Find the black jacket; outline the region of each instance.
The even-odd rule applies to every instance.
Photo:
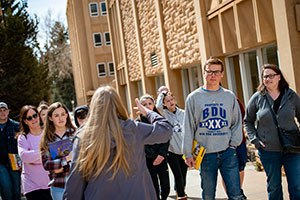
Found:
[[[149,145],[145,145],[145,153],[147,158],[157,159],[156,158],[159,154],[165,158],[167,157],[167,154],[169,145],[169,141],[165,143],[164,143]],[[140,115],[140,117],[136,119],[138,121],[150,124],[150,123],[146,117],[142,115]]]

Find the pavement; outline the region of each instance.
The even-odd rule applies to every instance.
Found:
[[[244,194],[246,195],[248,200],[268,200],[267,193],[267,178],[264,171],[260,172],[256,171],[252,162],[248,162],[245,169],[245,176],[243,186]],[[188,199],[193,200],[201,200],[201,183],[200,176],[198,171],[194,169],[189,169],[187,175],[187,179],[186,192],[188,196]],[[221,181],[221,176],[219,172],[216,194],[216,200],[226,200],[227,196],[223,188]],[[170,174],[170,182],[171,190],[169,195],[168,200],[172,200],[176,199],[176,193],[173,188],[174,186],[174,181],[173,174],[169,168]],[[282,176],[282,184],[284,196],[284,199],[290,199],[288,194],[286,177]]]

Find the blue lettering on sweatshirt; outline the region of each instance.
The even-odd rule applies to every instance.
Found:
[[[211,116],[213,117],[219,115],[224,119],[226,118],[226,110],[221,107],[211,107],[209,108],[205,108],[203,111],[203,119],[204,121],[207,117]]]
[[[228,126],[228,122],[226,119],[226,111],[224,108],[220,107],[212,106],[212,104],[206,104],[204,105],[209,107],[203,110],[203,121],[200,121],[199,123],[199,127],[202,128],[206,128],[213,131],[221,129],[224,127]]]

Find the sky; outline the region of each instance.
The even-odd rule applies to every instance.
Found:
[[[44,32],[45,28],[44,22],[45,24],[45,17],[46,17],[49,10],[51,11],[53,21],[54,20],[58,20],[63,22],[67,26],[66,12],[67,0],[28,0],[27,2],[28,6],[27,10],[32,17],[35,13],[39,19],[39,29],[38,40],[40,43],[40,47],[42,47],[44,43],[45,39],[45,34]]]

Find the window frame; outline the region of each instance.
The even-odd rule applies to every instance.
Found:
[[[99,1],[100,6],[100,10],[101,16],[107,16],[107,11],[106,2],[104,1],[100,2]],[[102,11],[102,4],[105,4],[106,11]]]
[[[257,47],[248,49],[244,51],[241,51],[237,53],[229,55],[225,57],[226,72],[228,84],[228,88],[234,92],[237,96],[236,79],[236,75],[234,72],[233,65],[231,59],[234,56],[238,56],[239,62],[239,66],[241,78],[242,89],[244,101],[244,105],[247,105],[253,93],[252,81],[250,77],[249,79],[249,74],[251,74],[250,67],[248,63],[245,55],[251,52],[256,52],[256,59],[257,75],[259,79],[259,82],[261,82],[261,68],[260,68],[265,62],[263,56],[262,50],[265,48],[272,47],[277,47],[277,57],[278,65],[280,65],[280,62],[278,54],[278,46],[274,43],[269,43],[271,44],[264,45]]]
[[[90,17],[95,17],[99,16],[99,11],[97,2],[90,2],[89,5]],[[96,15],[92,15],[92,10],[91,5],[94,4],[95,4],[97,9]]]
[[[103,78],[101,77],[106,77],[107,75],[106,70],[107,72],[106,67],[106,63],[97,63],[97,65],[98,77]],[[100,72],[99,67],[99,65],[103,65],[104,67],[104,72]]]
[[[107,46],[111,46],[111,40],[110,36],[109,32],[104,32],[104,37],[105,45]],[[109,35],[109,39],[110,39],[108,42],[106,39],[106,34],[108,34]],[[108,43],[109,41],[109,45]]]
[[[115,76],[114,63],[113,62],[109,62],[107,63],[108,67],[109,75],[111,76]],[[113,73],[110,68],[110,64],[114,65],[113,66]]]
[[[96,33],[93,33],[93,35],[94,47],[102,47],[103,46],[102,33],[100,32]],[[101,42],[100,45],[97,45],[95,38],[95,34],[96,35],[99,34],[100,36],[101,41],[99,42]]]

